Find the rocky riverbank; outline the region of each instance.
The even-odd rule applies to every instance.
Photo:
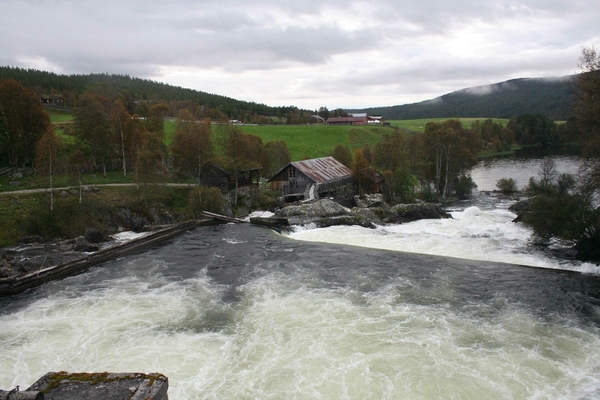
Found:
[[[330,199],[321,199],[310,202],[296,203],[285,206],[276,211],[272,218],[250,218],[252,223],[271,226],[280,225],[303,225],[312,223],[319,227],[327,227],[337,225],[356,225],[373,228],[377,225],[406,223],[422,219],[432,219],[451,218],[450,214],[443,210],[440,204],[423,203],[403,204],[392,206],[387,205],[380,194],[355,196],[354,201],[355,207],[351,208],[345,207]]]

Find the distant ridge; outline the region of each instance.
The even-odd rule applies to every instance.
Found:
[[[567,120],[571,115],[570,101],[573,91],[571,83],[575,75],[562,77],[550,78],[527,78],[515,79],[493,84],[462,89],[433,99],[417,103],[385,107],[376,107],[357,110],[350,110],[356,112],[366,112],[372,115],[381,115],[387,119],[459,118],[475,118],[479,117],[498,118],[511,118],[525,113],[536,114],[541,114],[553,120]]]
[[[53,89],[59,93],[65,90],[81,94],[85,91],[92,91],[103,94],[118,93],[125,90],[129,92],[135,100],[152,100],[158,98],[167,101],[192,101],[205,106],[219,109],[227,115],[235,115],[238,111],[242,110],[260,115],[269,116],[284,114],[295,107],[273,107],[263,104],[235,99],[220,95],[175,86],[150,80],[132,77],[128,75],[108,74],[104,73],[81,75],[76,74],[64,75],[46,71],[5,66],[0,66],[0,79],[13,79],[30,88],[40,88],[48,93]]]

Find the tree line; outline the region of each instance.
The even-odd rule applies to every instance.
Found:
[[[238,100],[224,96],[178,87],[154,81],[115,74],[61,75],[50,72],[15,67],[1,66],[0,71],[0,79],[14,80],[26,87],[34,89],[38,96],[46,95],[50,98],[60,97],[64,106],[71,108],[75,106],[79,96],[85,92],[103,95],[110,98],[123,97],[126,107],[131,114],[135,113],[143,117],[146,110],[159,101],[166,102],[172,108],[169,116],[176,117],[180,108],[188,108],[198,118],[210,118],[214,121],[226,121],[234,119],[247,123],[305,123],[314,112],[300,109],[294,106],[273,107],[258,103]]]

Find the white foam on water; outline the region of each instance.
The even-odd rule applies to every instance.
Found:
[[[118,242],[124,242],[143,237],[147,236],[152,233],[150,232],[144,232],[138,233],[130,231],[125,231],[112,235],[113,239]]]
[[[273,212],[267,211],[254,211],[245,218],[243,219],[246,221],[250,221],[250,218],[258,217],[263,218],[269,218],[274,216],[275,215]]]
[[[600,267],[587,263],[554,259],[531,248],[532,231],[521,223],[514,223],[515,214],[505,209],[482,210],[477,207],[470,207],[462,211],[451,211],[452,219],[421,220],[405,224],[380,226],[376,229],[357,227],[336,226],[319,229],[313,229],[306,227],[296,229],[288,236],[300,240],[359,246],[380,249],[489,261],[548,268],[576,270],[587,273],[600,273]]]
[[[126,371],[161,372],[169,377],[169,396],[174,399],[271,398],[423,399],[440,398],[590,398],[600,396],[600,337],[597,331],[583,329],[571,324],[544,321],[522,309],[509,306],[510,300],[499,298],[497,302],[505,304],[503,311],[485,318],[452,309],[446,305],[423,305],[407,301],[405,294],[412,284],[398,277],[375,292],[363,293],[346,288],[333,289],[311,288],[310,280],[319,276],[295,276],[273,273],[240,287],[242,301],[229,305],[219,302],[221,292],[202,277],[170,284],[157,276],[148,282],[132,277],[114,280],[104,288],[77,294],[66,291],[39,300],[17,312],[0,316],[0,387],[27,386],[48,371]],[[219,329],[213,329],[208,321],[226,321]]]

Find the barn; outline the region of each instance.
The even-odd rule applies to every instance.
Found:
[[[213,162],[205,164],[202,168],[202,183],[207,186],[215,187],[219,188],[222,192],[226,192],[235,189],[235,176],[232,171],[230,171]],[[258,185],[259,179],[260,168],[254,168],[241,171],[238,174],[238,187],[253,185]]]
[[[341,187],[352,183],[353,175],[352,171],[347,167],[332,157],[328,157],[312,159],[294,162],[290,162],[269,180],[272,190],[282,192],[284,197],[289,198],[314,198],[325,193],[330,193]]]

